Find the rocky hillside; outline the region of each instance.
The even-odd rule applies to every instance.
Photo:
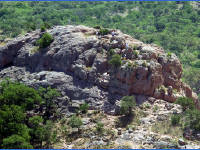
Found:
[[[117,30],[113,32],[114,36],[110,35],[113,30],[103,30],[81,26],[57,26],[46,31],[51,34],[54,40],[47,48],[41,48],[37,46],[37,42],[44,33],[39,30],[34,31],[11,41],[0,49],[0,78],[8,77],[22,82],[35,88],[42,86],[46,87],[51,86],[60,90],[63,96],[58,102],[62,113],[66,113],[68,110],[67,106],[79,104],[85,101],[93,108],[100,108],[104,111],[113,114],[117,113],[117,102],[123,95],[135,95],[138,103],[150,98],[162,99],[173,103],[178,97],[185,96],[198,100],[196,94],[192,92],[189,86],[181,82],[182,68],[181,64],[176,55],[169,53],[166,54],[163,49],[154,45],[145,44]],[[117,67],[113,67],[109,62],[114,54],[120,54],[121,64]]]
[[[171,53],[167,53],[161,48],[155,45],[145,44],[117,30],[112,30],[84,27],[86,26],[56,26],[43,32],[39,30],[34,31],[10,41],[4,46],[0,47],[0,80],[7,78],[21,82],[37,89],[41,86],[46,87],[50,86],[59,90],[62,96],[55,100],[59,112],[63,115],[62,119],[55,122],[55,129],[58,141],[52,146],[55,148],[199,148],[198,142],[189,140],[194,139],[200,139],[200,134],[195,133],[195,136],[189,132],[183,133],[184,132],[180,126],[172,126],[170,122],[172,114],[182,114],[182,106],[168,102],[173,102],[180,97],[190,97],[197,103],[197,96],[190,88],[190,87],[181,81],[182,69],[181,63],[175,55]],[[134,115],[129,118],[125,116],[114,116],[120,113],[119,103],[122,97],[127,95],[134,95],[138,104],[142,104],[135,108]],[[81,117],[83,124],[80,129],[74,128],[70,128],[66,122],[69,122],[70,116],[85,102],[89,104],[89,111],[85,114],[77,114]],[[47,42],[41,44],[41,39]],[[30,113],[34,116],[34,111]],[[186,139],[182,139],[184,134]],[[99,121],[104,124],[98,124]],[[45,32],[49,33],[48,36]]]

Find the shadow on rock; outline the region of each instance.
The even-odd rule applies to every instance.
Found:
[[[131,114],[124,116],[119,117],[117,127],[125,128],[126,127],[132,122],[135,116],[134,113],[131,113]]]

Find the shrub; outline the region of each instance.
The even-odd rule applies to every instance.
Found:
[[[49,23],[45,22],[44,23],[45,28],[49,29],[50,27],[51,29],[51,25]]]
[[[40,48],[45,48],[50,45],[53,41],[53,37],[48,33],[44,33],[41,38],[37,41],[37,45],[38,44]]]
[[[185,124],[186,128],[188,124],[190,128],[196,130],[194,131],[198,131],[199,133],[200,129],[200,111],[196,109],[192,109],[194,110],[187,110],[186,113],[186,117],[187,115],[186,120],[186,126]]]
[[[86,113],[88,111],[89,107],[90,106],[86,103],[85,103],[80,106],[80,110],[82,113]]]
[[[133,54],[135,57],[138,57],[139,53],[139,51],[135,50],[134,49]]]
[[[115,53],[114,49],[110,49],[108,52],[108,56],[113,56]]]
[[[121,60],[121,56],[118,54],[114,54],[109,62],[109,65],[110,63],[113,67],[117,67],[116,68],[121,66],[122,62]]]
[[[153,108],[153,112],[155,112],[159,109],[158,105],[155,105]]]
[[[171,58],[172,54],[171,52],[168,52],[167,55],[168,58]]]
[[[43,118],[40,116],[34,116],[30,118],[29,119],[28,124],[33,128],[37,128],[39,125],[43,123]]]
[[[181,97],[177,99],[175,103],[181,105],[183,107],[183,111],[187,110],[188,109],[194,109],[195,107],[195,105],[192,99],[190,98],[185,97]]]
[[[74,115],[70,118],[69,123],[69,125],[73,128],[80,128],[81,124],[82,126],[82,121],[80,117]]]
[[[109,34],[109,30],[104,28],[101,28],[99,32],[100,35],[105,35]]]
[[[120,106],[120,113],[126,115],[127,115],[131,114],[132,110],[132,107],[133,109],[136,105],[135,97],[133,96],[124,96],[121,101]]]
[[[46,22],[44,22],[41,26],[40,28],[41,32],[45,32],[47,30],[45,29],[49,29],[51,26]]]
[[[171,118],[171,124],[174,126],[179,124],[180,122],[181,116],[176,114],[174,115],[172,115]]]
[[[193,67],[200,68],[200,60],[199,60],[197,61],[196,61],[193,63],[192,64]]]
[[[36,30],[36,25],[33,23],[29,25],[29,28],[32,30]]]
[[[55,89],[50,88],[52,87],[48,87],[46,88],[40,87],[38,90],[38,91],[40,95],[43,99],[43,106],[44,104],[46,108],[44,116],[44,118],[46,121],[49,117],[54,115],[55,117],[56,111],[56,106],[54,102],[55,99],[60,96],[60,93]]]
[[[162,22],[156,22],[154,25],[156,28],[158,32],[160,32],[164,30],[165,28],[165,24]]]
[[[176,100],[176,103],[179,104],[183,107],[184,114],[184,118],[185,122],[184,127],[186,128],[190,127],[188,128],[194,129],[194,130],[199,132],[200,130],[200,111],[197,109],[196,108],[194,103],[192,99],[190,98],[185,97],[181,97]]]
[[[40,29],[41,32],[45,32],[46,30],[45,26],[43,24],[40,28]]]
[[[143,67],[147,67],[148,66],[146,61],[145,60],[142,64]]]
[[[162,85],[157,89],[161,92],[166,93],[167,92],[167,88],[163,85]]]
[[[98,132],[102,132],[103,130],[104,124],[100,122],[99,121],[96,125],[96,131]]]
[[[135,45],[131,48],[133,48],[133,50],[137,50],[138,48],[139,47]]]
[[[93,27],[96,29],[101,29],[101,26],[97,26],[99,25]]]
[[[132,66],[133,66],[131,62],[128,62],[127,66],[128,68],[132,68]]]

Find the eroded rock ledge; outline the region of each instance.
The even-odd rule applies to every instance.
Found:
[[[163,99],[169,102],[174,102],[179,96],[186,96],[191,98],[196,101],[198,96],[192,92],[191,88],[180,80],[182,73],[182,67],[180,62],[174,54],[165,53],[163,49],[153,44],[145,44],[117,30],[115,32],[115,36],[111,36],[111,29],[109,34],[103,36],[97,35],[100,30],[83,26],[68,26],[57,26],[50,29],[47,32],[53,36],[54,40],[46,49],[38,49],[35,43],[43,34],[38,30],[28,33],[24,36],[19,37],[11,41],[3,47],[0,47],[0,78],[9,77],[23,82],[36,88],[40,86],[48,86],[50,85],[59,89],[63,95],[63,99],[58,102],[62,110],[71,101],[86,101],[91,104],[91,106],[104,108],[107,111],[112,111],[115,107],[115,102],[125,95],[136,95],[139,102],[144,97],[153,97],[157,99]],[[122,66],[114,70],[108,62],[110,58],[109,52],[112,48],[114,52],[124,56]],[[129,46],[125,48],[125,43],[128,43]]]

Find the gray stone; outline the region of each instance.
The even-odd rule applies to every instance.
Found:
[[[178,142],[181,146],[188,144],[182,139],[179,139]]]
[[[144,135],[145,137],[145,135],[141,133],[135,133],[134,131],[132,140],[137,143],[142,143],[145,139]]]
[[[72,134],[80,132],[79,131],[79,129],[77,128],[72,128]]]
[[[131,135],[128,133],[126,132],[122,134],[121,137],[122,139],[126,140],[130,140],[131,139]]]
[[[128,133],[133,133],[133,129],[131,128],[129,128],[128,131]]]
[[[84,125],[88,125],[90,122],[90,118],[82,118],[82,121]]]
[[[160,121],[165,121],[166,120],[166,116],[164,115],[159,115],[158,117],[157,115],[157,120]]]

